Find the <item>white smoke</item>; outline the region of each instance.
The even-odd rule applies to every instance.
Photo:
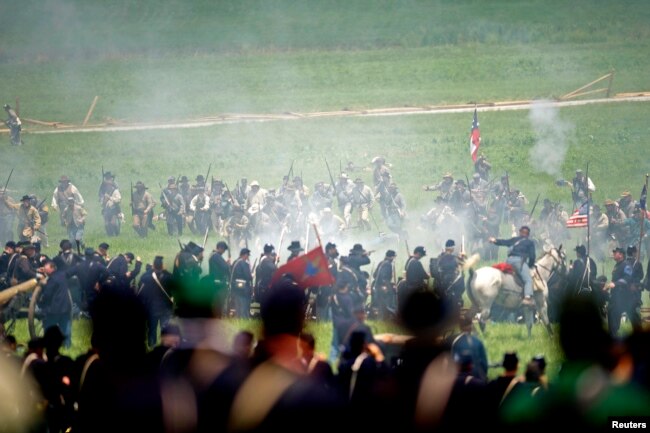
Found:
[[[573,124],[559,118],[558,108],[553,105],[551,101],[543,100],[533,102],[529,115],[529,119],[535,134],[535,144],[530,151],[531,164],[536,170],[545,172],[550,175],[559,175],[569,146],[569,137],[574,128]]]

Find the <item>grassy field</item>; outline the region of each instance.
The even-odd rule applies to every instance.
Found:
[[[0,99],[11,104],[19,96],[22,117],[80,124],[94,95],[101,96],[91,121],[163,121],[229,113],[281,113],[558,97],[614,69],[613,93],[650,90],[650,59],[645,54],[650,47],[650,5],[645,1],[608,2],[599,0],[563,1],[414,1],[298,2],[287,0],[255,1],[122,1],[110,2],[70,0],[32,1],[0,3]],[[393,174],[407,200],[411,225],[432,205],[434,194],[421,192],[421,185],[436,183],[447,169],[462,178],[473,171],[467,145],[471,114],[447,114],[378,118],[317,119],[259,124],[237,124],[187,130],[47,135],[24,134],[25,147],[9,148],[7,135],[0,136],[0,178],[15,169],[10,188],[16,198],[28,192],[49,197],[60,175],[67,174],[83,193],[88,204],[87,245],[94,246],[105,239],[96,196],[103,168],[116,173],[128,209],[128,184],[142,179],[157,199],[167,176],[204,174],[211,162],[213,175],[233,185],[240,176],[258,180],[265,187],[276,187],[294,159],[294,173],[303,173],[307,186],[328,178],[324,157],[337,175],[339,161],[365,166],[373,156],[383,154],[393,166]],[[650,103],[623,103],[561,109],[553,121],[564,126],[547,154],[567,150],[551,173],[540,170],[540,162],[529,155],[538,138],[527,111],[480,113],[482,149],[492,163],[494,177],[508,171],[513,185],[523,190],[532,202],[537,194],[571,205],[569,191],[555,186],[556,178],[571,178],[575,169],[588,167],[597,188],[594,197],[598,203],[629,189],[637,197],[650,164],[646,157]],[[525,330],[515,325],[495,325],[487,338],[490,362],[497,362],[505,350],[517,349],[524,360],[540,351],[547,353],[553,367],[561,355],[538,328],[532,344],[525,339]],[[163,223],[145,241],[135,237],[128,220],[120,238],[109,239],[112,253],[132,251],[149,263],[157,253],[171,258],[177,250],[177,239],[167,237]],[[53,255],[64,233],[55,214],[48,228],[53,241],[46,252]],[[73,353],[83,352],[89,337],[78,322]],[[315,325],[320,351],[327,351],[329,331],[320,325]],[[429,241],[421,232],[413,231],[413,242]],[[369,170],[350,174],[370,180]],[[376,323],[378,333],[388,325]]]

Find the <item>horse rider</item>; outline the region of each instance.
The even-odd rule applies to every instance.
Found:
[[[498,246],[506,246],[510,247],[506,263],[510,264],[517,273],[524,283],[524,298],[521,305],[527,306],[531,306],[535,304],[532,298],[533,292],[533,282],[530,270],[535,266],[535,243],[529,238],[530,232],[530,227],[523,225],[519,230],[519,235],[510,239],[497,239],[491,236],[488,241]]]

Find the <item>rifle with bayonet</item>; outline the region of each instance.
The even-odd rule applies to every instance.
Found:
[[[329,176],[331,184],[330,183],[330,187],[334,193],[336,192],[336,188],[334,179],[331,172],[327,159],[325,159],[325,162]]]
[[[133,190],[133,184],[131,181],[130,197],[131,201],[130,205],[131,209],[131,214],[134,215],[135,213],[135,208]]]
[[[536,199],[532,208],[529,216],[530,220],[532,220],[534,212],[538,203],[538,201],[540,197],[540,193],[539,192],[536,198]]]
[[[173,207],[165,191],[165,190],[159,182],[158,184],[161,189],[161,194],[167,206],[167,209],[171,211]]]

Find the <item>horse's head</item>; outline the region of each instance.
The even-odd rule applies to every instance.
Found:
[[[546,251],[546,255],[550,256],[553,260],[552,268],[557,271],[561,273],[566,271],[566,256],[565,252],[562,248],[562,244],[557,248],[552,246]]]

